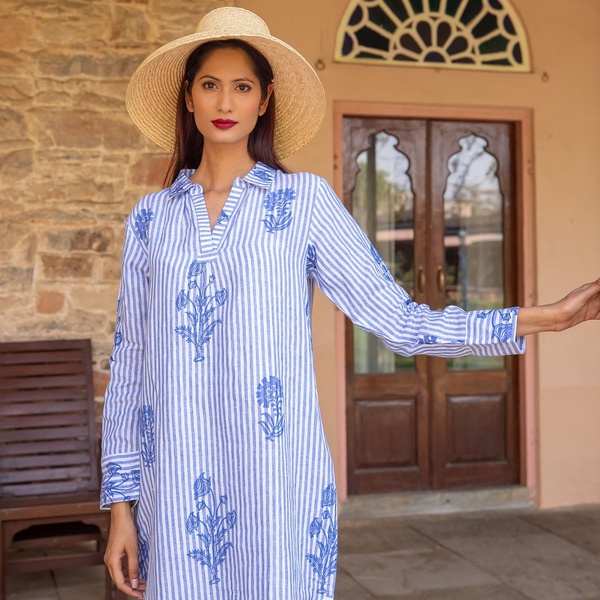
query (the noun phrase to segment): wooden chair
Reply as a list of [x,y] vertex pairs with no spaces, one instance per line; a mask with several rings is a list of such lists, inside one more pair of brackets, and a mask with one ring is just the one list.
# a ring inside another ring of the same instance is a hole
[[[5,599],[6,573],[13,573],[102,564],[108,534],[110,513],[99,509],[99,474],[90,340],[50,341],[0,343],[0,600]],[[107,572],[105,599],[112,599],[112,586]]]

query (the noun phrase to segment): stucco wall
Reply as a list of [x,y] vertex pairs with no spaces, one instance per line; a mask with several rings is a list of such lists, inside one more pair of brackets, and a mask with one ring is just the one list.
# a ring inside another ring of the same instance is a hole
[[[600,276],[600,168],[600,4],[595,0],[513,0],[528,34],[533,63],[533,73],[517,74],[341,64],[332,61],[336,31],[347,4],[345,0],[295,2],[291,0],[242,0],[237,4],[261,14],[269,23],[272,33],[286,40],[303,53],[314,66],[320,58],[326,65],[319,73],[327,92],[329,110],[325,124],[314,142],[288,162],[293,168],[311,170],[333,180],[333,143],[332,104],[333,100],[494,107],[524,107],[534,110],[534,167],[537,271],[525,275],[538,289],[538,303],[556,300],[572,288]],[[544,334],[539,338],[538,390],[539,438],[538,455],[539,499],[544,507],[600,501],[600,323],[593,323],[563,334]],[[315,349],[322,406],[328,437],[336,456],[341,428],[336,402],[335,357],[331,347],[335,340],[334,308],[325,300],[318,302],[315,318]]]

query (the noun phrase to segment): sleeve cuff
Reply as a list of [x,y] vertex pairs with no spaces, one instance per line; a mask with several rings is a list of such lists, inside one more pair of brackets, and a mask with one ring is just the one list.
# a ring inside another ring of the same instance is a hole
[[109,508],[112,503],[127,501],[135,501],[139,499],[140,481],[139,455],[136,453],[105,458],[102,462],[102,482],[100,494],[100,506],[103,510]]
[[524,353],[526,348],[525,337],[516,337],[517,324],[519,308],[514,308],[473,311],[467,313],[466,340],[467,345],[471,347],[474,355],[483,356],[497,356]]

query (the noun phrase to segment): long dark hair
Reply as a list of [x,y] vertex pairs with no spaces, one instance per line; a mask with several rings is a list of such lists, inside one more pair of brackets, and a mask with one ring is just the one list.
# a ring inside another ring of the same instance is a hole
[[[210,41],[198,47],[187,59],[177,101],[175,148],[164,181],[165,187],[170,186],[183,168],[197,169],[202,157],[204,141],[203,137],[196,127],[193,113],[189,112],[186,105],[186,95],[202,65],[209,55],[216,50],[226,48],[240,49],[245,52],[250,62],[253,72],[259,80],[261,91],[261,102],[267,97],[268,87],[273,80],[273,71],[268,61],[261,53],[248,43],[235,39]],[[266,111],[259,119],[248,140],[248,151],[251,158],[274,168],[288,172],[278,159],[274,149],[275,103],[274,93],[272,92]]]

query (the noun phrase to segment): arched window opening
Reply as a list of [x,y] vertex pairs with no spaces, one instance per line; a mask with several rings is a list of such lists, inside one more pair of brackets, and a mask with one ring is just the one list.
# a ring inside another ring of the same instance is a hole
[[343,62],[448,68],[488,70],[530,71],[529,51],[524,28],[516,12],[507,0],[351,0],[338,30],[335,60]]

